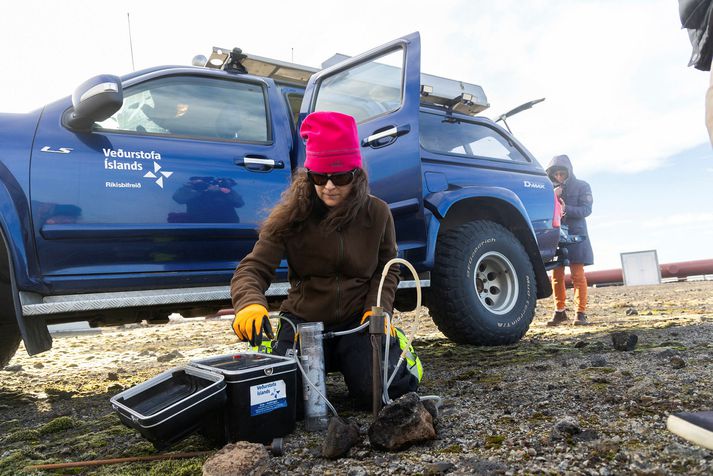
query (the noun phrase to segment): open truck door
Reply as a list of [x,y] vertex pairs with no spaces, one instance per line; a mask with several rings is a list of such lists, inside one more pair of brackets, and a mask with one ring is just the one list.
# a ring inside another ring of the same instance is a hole
[[307,86],[300,113],[300,120],[313,111],[335,111],[354,116],[357,123],[363,160],[368,173],[371,191],[389,204],[399,233],[397,237],[400,254],[415,262],[424,261],[426,247],[418,125],[420,88],[420,35],[413,33],[329,67],[313,75]]

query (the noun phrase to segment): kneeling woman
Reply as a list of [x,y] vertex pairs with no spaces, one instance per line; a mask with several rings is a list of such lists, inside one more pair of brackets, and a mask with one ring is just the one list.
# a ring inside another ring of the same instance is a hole
[[[326,331],[340,331],[356,327],[368,317],[372,306],[376,304],[378,288],[384,265],[398,254],[393,219],[387,204],[369,193],[367,174],[363,168],[356,125],[353,117],[335,112],[315,112],[306,117],[300,129],[301,136],[306,140],[305,168],[297,171],[292,183],[261,227],[259,238],[251,253],[240,262],[231,281],[231,297],[236,314],[232,327],[239,338],[254,345],[261,330],[273,332],[267,316],[265,293],[281,260],[287,258],[290,290],[281,307],[281,313],[295,323],[322,321]],[[324,340],[326,371],[341,371],[350,394],[364,404],[371,403],[371,344],[367,330]],[[395,398],[417,388],[421,375],[420,363],[414,358],[401,368],[389,389],[390,398]],[[386,277],[381,296],[381,306],[390,314],[398,281],[398,267],[392,266]],[[281,325],[272,352],[282,355],[293,346],[294,334],[290,325]],[[401,351],[394,341],[390,348],[391,369],[396,362]]]

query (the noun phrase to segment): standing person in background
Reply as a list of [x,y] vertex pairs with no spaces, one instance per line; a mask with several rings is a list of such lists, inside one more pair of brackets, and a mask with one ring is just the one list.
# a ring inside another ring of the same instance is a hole
[[[574,290],[574,301],[577,309],[574,325],[589,325],[586,314],[587,298],[587,283],[584,271],[584,266],[593,264],[593,253],[587,230],[586,217],[591,214],[593,201],[591,189],[588,183],[575,177],[570,159],[567,155],[558,155],[553,158],[547,168],[547,174],[555,186],[555,191],[560,201],[562,212],[561,224],[568,227],[569,234],[583,236],[584,240],[574,243],[567,244],[569,264]],[[553,269],[552,284],[556,308],[552,319],[546,325],[554,326],[566,323],[569,319],[566,313],[566,294],[564,265]]]

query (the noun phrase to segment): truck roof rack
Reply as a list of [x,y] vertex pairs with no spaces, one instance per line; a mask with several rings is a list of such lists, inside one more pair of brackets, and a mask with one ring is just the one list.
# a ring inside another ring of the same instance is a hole
[[[197,56],[194,60],[194,64],[238,74],[249,74],[271,78],[275,81],[305,86],[312,75],[321,69],[245,53],[239,48],[227,49],[214,46],[210,57],[206,60],[204,56]],[[459,113],[474,116],[490,107],[482,86],[428,74],[421,72],[421,89],[420,102],[425,105],[435,106]],[[322,68],[326,68],[351,57],[337,53],[322,63]]]
[[194,58],[194,64],[202,62],[204,67],[219,69],[238,74],[249,74],[271,78],[276,81],[290,83],[305,86],[311,76],[320,69],[316,68],[243,53],[240,48],[229,49],[217,47],[213,47],[213,51],[208,59],[204,61],[204,57],[198,57]]
[[[490,106],[482,86],[428,74],[421,73],[420,81],[421,85],[421,93],[420,100],[421,104],[434,106],[460,113],[473,116],[485,110]],[[337,53],[322,63],[322,67],[326,68],[350,58],[346,55]]]
[[474,116],[485,110],[490,106],[483,90],[481,86],[422,73],[421,76],[421,95],[420,99],[421,103],[445,108],[463,114]]

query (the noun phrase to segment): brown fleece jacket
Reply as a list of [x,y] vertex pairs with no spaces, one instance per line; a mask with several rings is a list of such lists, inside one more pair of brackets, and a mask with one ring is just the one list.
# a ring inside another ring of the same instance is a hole
[[[322,226],[320,213],[314,213],[301,232],[284,240],[277,240],[262,233],[250,254],[245,257],[238,266],[231,281],[231,293],[234,309],[238,311],[251,304],[267,305],[265,294],[274,276],[274,271],[285,256],[289,265],[288,275],[290,290],[280,309],[308,321],[321,321],[328,325],[346,323],[360,317],[376,303],[378,288],[384,266],[388,260],[396,257],[397,249],[393,219],[387,204],[374,196],[369,196],[367,203],[362,207],[354,219],[342,230],[326,234]],[[399,278],[398,265],[393,265],[386,276],[381,296],[381,307],[392,313],[393,301]]]

